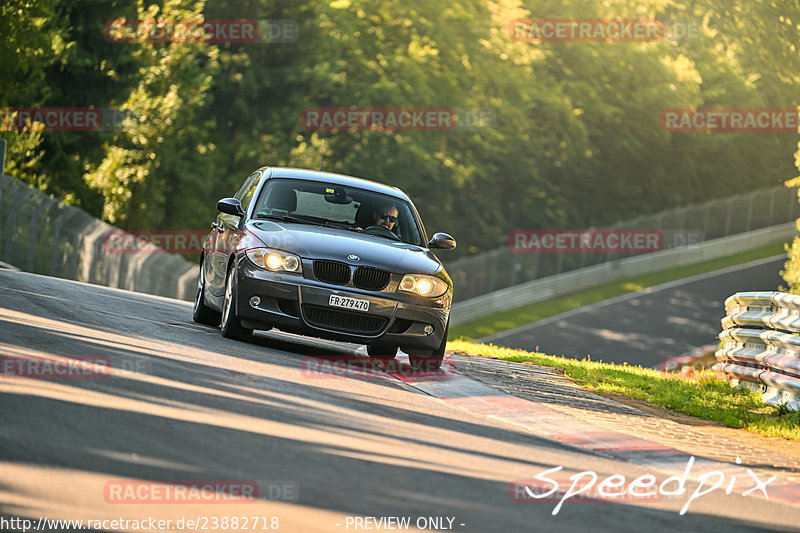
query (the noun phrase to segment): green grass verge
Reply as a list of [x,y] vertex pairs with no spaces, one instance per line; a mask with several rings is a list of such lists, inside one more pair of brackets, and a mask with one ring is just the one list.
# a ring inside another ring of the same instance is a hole
[[750,261],[784,253],[784,243],[773,243],[750,251],[692,265],[665,270],[657,273],[627,279],[599,286],[594,288],[504,311],[464,324],[450,327],[448,338],[470,340],[480,338],[542,319],[566,311],[624,294],[671,281],[700,274]]
[[662,372],[637,366],[621,365],[585,360],[578,360],[488,345],[457,341],[447,343],[447,351],[479,356],[491,357],[514,362],[528,362],[543,366],[562,368],[566,375],[581,385],[600,393],[615,393],[700,418],[717,422],[733,428],[740,428],[769,437],[781,437],[793,440],[800,440],[800,411],[788,412],[781,408],[765,404],[757,393],[745,389],[732,387],[726,381],[717,379],[712,370],[697,370],[692,378],[681,378],[678,374]]

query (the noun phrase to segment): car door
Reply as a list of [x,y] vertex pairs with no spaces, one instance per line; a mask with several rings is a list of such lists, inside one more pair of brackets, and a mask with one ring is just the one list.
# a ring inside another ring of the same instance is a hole
[[[215,297],[220,298],[224,293],[225,282],[227,271],[228,259],[234,248],[239,231],[240,224],[240,217],[219,212],[213,225],[212,238],[210,245],[211,255],[210,260],[205,263],[205,274],[209,284],[209,290]],[[261,171],[257,171],[246,178],[234,197],[241,202],[243,210],[246,212],[257,188],[262,174]]]

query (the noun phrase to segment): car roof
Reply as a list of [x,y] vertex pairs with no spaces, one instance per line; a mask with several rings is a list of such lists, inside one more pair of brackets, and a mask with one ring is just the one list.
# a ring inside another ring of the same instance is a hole
[[271,167],[267,166],[258,170],[270,173],[270,178],[291,178],[322,182],[349,187],[359,188],[405,200],[411,202],[410,198],[400,189],[367,179],[327,172],[285,167]]

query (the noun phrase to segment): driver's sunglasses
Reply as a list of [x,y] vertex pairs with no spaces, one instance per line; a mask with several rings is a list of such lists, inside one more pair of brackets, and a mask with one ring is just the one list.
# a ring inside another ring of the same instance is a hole
[[390,215],[386,213],[382,213],[380,216],[380,219],[385,219],[392,223],[394,223],[397,221],[397,217],[395,216],[390,216]]

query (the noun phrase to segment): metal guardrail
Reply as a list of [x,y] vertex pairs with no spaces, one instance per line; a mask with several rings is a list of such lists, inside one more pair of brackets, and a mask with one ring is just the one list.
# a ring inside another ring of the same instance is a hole
[[722,321],[723,331],[718,336],[725,345],[714,354],[718,362],[712,367],[720,376],[728,379],[731,383],[746,387],[761,393],[765,402],[772,404],[783,404],[794,411],[800,409],[800,296],[781,292],[739,292],[725,300],[726,317]]
[[0,260],[25,271],[185,300],[193,300],[199,270],[196,265],[176,255],[163,253],[155,254],[130,254],[108,253],[104,246],[104,239],[110,231],[121,231],[75,207],[67,205],[31,187],[9,175],[0,175]]
[[[629,257],[531,281],[453,304],[451,325],[460,325],[499,312],[602,285],[628,278],[649,274],[719,258],[754,249],[770,243],[790,242],[797,233],[795,222],[790,222],[779,225],[678,248]],[[460,290],[460,286],[456,284],[456,291]]]
[[[698,233],[704,242],[784,224],[793,223],[800,215],[796,189],[779,185],[728,197],[720,198],[618,222],[605,227],[611,229],[639,229],[662,230],[665,234],[685,232]],[[460,303],[507,288],[518,286],[524,283],[604,264],[613,264],[633,256],[631,254],[611,253],[582,254],[572,253],[516,253],[506,244],[501,247],[483,253],[451,260],[442,255],[445,266],[457,289],[454,296],[454,303]],[[665,241],[665,249],[676,245]]]

